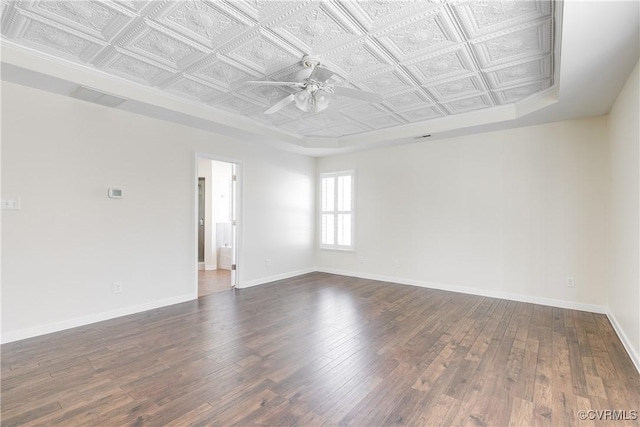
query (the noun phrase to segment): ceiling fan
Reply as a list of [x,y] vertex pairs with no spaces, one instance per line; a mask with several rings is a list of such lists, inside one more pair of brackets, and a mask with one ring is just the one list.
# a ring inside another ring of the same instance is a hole
[[320,65],[318,57],[304,56],[301,63],[305,68],[298,73],[297,78],[301,81],[291,82],[263,81],[246,81],[238,82],[234,87],[247,84],[295,87],[301,89],[285,97],[265,111],[264,114],[273,114],[290,104],[295,103],[296,107],[305,112],[321,112],[328,107],[333,95],[345,96],[369,102],[380,103],[383,99],[381,95],[375,93],[332,85],[330,80],[336,73]]

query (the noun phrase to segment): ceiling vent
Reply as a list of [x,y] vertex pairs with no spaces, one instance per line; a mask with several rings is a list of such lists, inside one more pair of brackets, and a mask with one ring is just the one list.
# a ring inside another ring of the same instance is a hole
[[127,100],[121,97],[94,89],[83,86],[79,86],[77,89],[70,94],[71,97],[94,103],[109,107],[115,107],[121,104]]

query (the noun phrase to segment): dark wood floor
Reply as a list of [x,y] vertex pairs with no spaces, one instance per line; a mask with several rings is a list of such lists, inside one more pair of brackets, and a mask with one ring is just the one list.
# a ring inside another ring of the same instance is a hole
[[[101,425],[105,426],[216,425],[497,425],[600,425],[604,423],[578,420],[579,410],[628,410],[640,410],[640,378],[605,316],[589,313],[325,274],[315,273],[263,286],[209,295],[194,301],[2,346],[2,425]],[[637,420],[610,422],[614,425],[638,425]]]
[[231,291],[231,272],[228,270],[219,269],[215,270],[198,270],[198,296],[200,297],[219,292],[227,291]]

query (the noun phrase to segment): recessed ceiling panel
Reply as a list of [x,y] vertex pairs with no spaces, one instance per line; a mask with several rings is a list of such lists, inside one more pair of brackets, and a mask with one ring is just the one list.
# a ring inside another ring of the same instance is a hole
[[[113,76],[114,85],[123,79],[167,95],[171,101],[181,97],[206,109],[220,109],[302,137],[336,138],[419,122],[531,100],[557,85],[557,54],[554,50],[558,3],[543,0],[299,0],[72,1],[3,1],[1,27],[2,39],[27,50],[48,55],[89,73],[94,72]],[[323,113],[303,112],[293,102],[270,116],[262,113],[290,94],[299,91],[300,87],[257,84],[246,81],[301,82],[312,73],[301,61],[307,54],[324,68],[320,84],[326,86],[329,108]],[[330,94],[336,86],[368,92],[369,101],[358,99],[354,92]]]

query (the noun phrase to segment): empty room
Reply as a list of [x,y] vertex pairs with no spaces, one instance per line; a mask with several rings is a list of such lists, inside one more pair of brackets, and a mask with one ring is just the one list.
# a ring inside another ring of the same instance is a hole
[[1,422],[3,426],[253,426],[488,426],[640,426],[640,3],[636,1],[462,0],[361,0],[17,1],[0,1],[1,117]]

